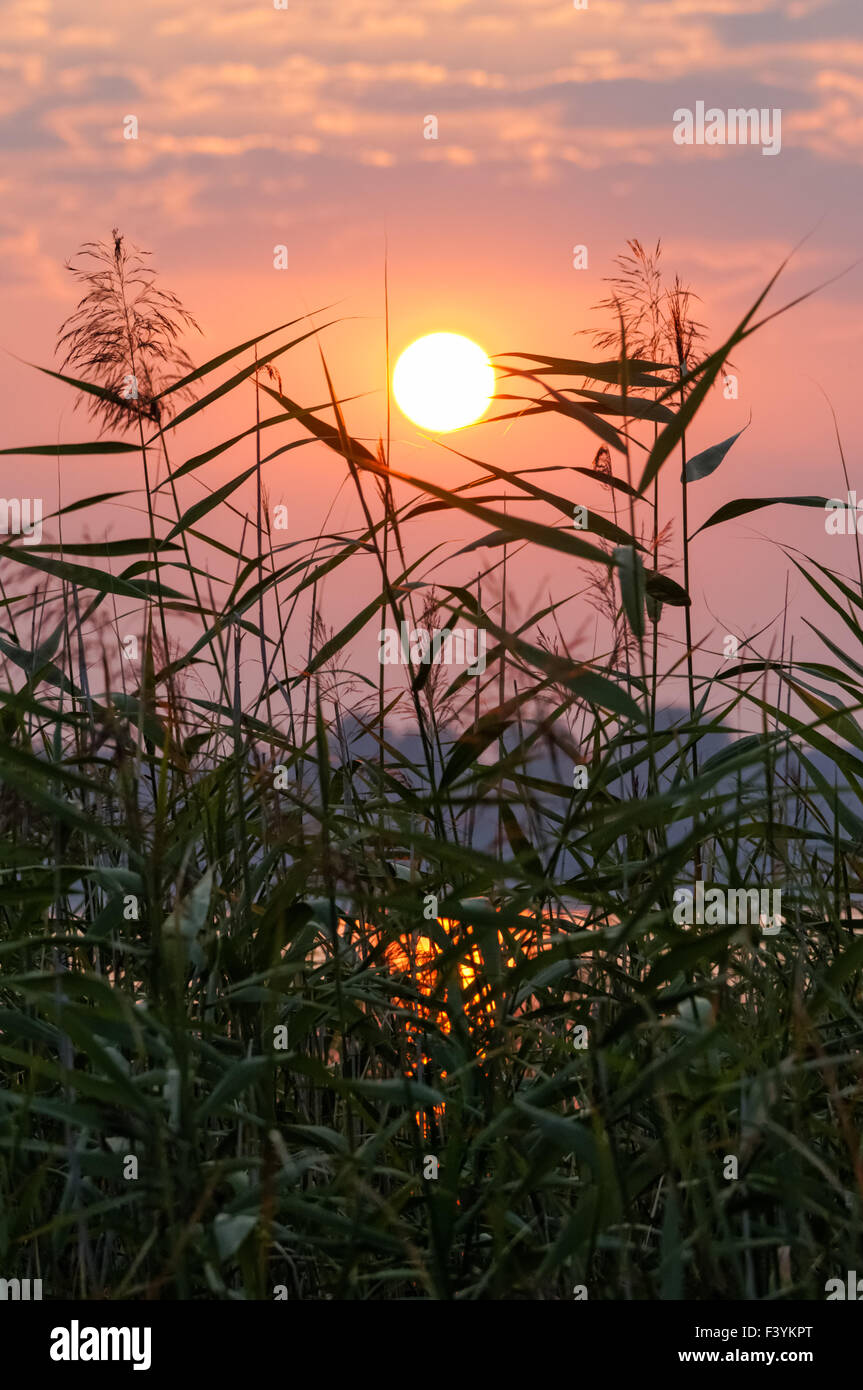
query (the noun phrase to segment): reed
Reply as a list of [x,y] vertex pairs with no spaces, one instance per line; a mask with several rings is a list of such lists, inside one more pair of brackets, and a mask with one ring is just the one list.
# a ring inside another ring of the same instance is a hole
[[[140,455],[149,535],[102,543],[14,538],[0,546],[3,609],[0,770],[0,1273],[43,1280],[45,1298],[178,1299],[568,1299],[579,1285],[594,1299],[822,1298],[826,1280],[856,1266],[861,1237],[860,1064],[862,943],[857,932],[863,817],[861,581],[783,552],[846,636],[797,639],[788,658],[695,659],[686,579],[700,532],[767,505],[823,506],[820,497],[731,499],[693,534],[672,509],[659,518],[658,474],[699,430],[698,410],[731,352],[755,330],[764,295],[716,351],[664,358],[659,323],[637,326],[617,286],[621,350],[594,362],[518,353],[502,355],[499,419],[553,412],[588,467],[546,476],[478,461],[458,489],[416,477],[352,436],[325,364],[323,402],[306,408],[288,395],[290,349],[326,331],[300,319],[161,378],[146,370],[137,405],[117,390],[125,366],[175,350],[187,312],[146,286],[138,317],[124,317],[122,239],[115,239],[64,342],[70,383],[111,430],[92,450]],[[265,470],[288,451],[311,446],[336,452],[362,506],[358,530],[285,541],[266,524]],[[474,677],[417,664],[371,687],[350,656],[381,624],[482,627],[489,647],[486,669]],[[680,926],[673,891],[702,876],[711,885],[782,888],[784,923],[775,937],[739,925]],[[206,451],[184,458],[183,423],[234,394],[246,419],[255,461],[218,488],[206,484],[207,466],[239,441],[215,438]],[[409,539],[431,511],[477,519],[486,527],[475,580],[462,586],[439,577],[440,542],[412,561]],[[523,547],[572,574],[567,594],[525,617],[501,580]],[[363,554],[377,566],[373,589],[338,632],[324,628],[319,595],[326,575],[354,573]],[[563,607],[588,584],[605,606],[592,653],[579,644]],[[118,602],[143,634],[137,667],[120,657]],[[687,557],[677,579],[657,557],[665,529]],[[688,458],[686,496],[727,444]],[[681,608],[688,708],[675,708]],[[64,444],[6,447],[7,457],[82,452]],[[572,529],[586,474],[600,506]],[[101,498],[75,503],[77,525],[98,518]],[[204,495],[182,508],[178,481],[200,480]],[[203,557],[219,560],[224,583],[209,578]],[[153,450],[167,471],[158,484],[149,469]],[[63,537],[71,508],[48,519]],[[167,485],[176,519],[159,509]]]

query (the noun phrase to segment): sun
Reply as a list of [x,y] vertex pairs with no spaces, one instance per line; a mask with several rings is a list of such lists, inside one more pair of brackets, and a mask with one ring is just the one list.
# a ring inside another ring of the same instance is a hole
[[476,343],[461,335],[441,332],[424,336],[410,345],[399,357],[393,376],[393,392],[400,410],[419,427],[435,432],[448,432],[471,424],[484,414],[494,394],[495,384],[494,371],[485,353]]

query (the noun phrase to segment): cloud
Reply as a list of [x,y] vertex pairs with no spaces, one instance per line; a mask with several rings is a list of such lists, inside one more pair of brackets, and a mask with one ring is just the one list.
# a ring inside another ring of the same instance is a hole
[[[49,297],[62,297],[68,289],[66,276],[54,257],[43,249],[39,232],[35,226],[22,227],[13,222],[11,218],[3,218],[0,222],[0,282],[5,296],[14,293],[31,295],[34,290]],[[5,202],[8,198],[8,189],[0,189]]]
[[[782,106],[784,157],[795,150],[830,165],[863,163],[863,46],[855,27],[855,0],[663,0],[593,0],[585,12],[562,0],[412,0],[409,9],[390,0],[331,0],[276,11],[265,3],[202,5],[195,0],[149,0],[145,25],[138,10],[107,0],[89,0],[85,14],[64,22],[47,0],[14,0],[6,6],[0,132],[10,177],[35,183],[28,196],[32,206],[50,205],[52,189],[68,197],[76,180],[107,200],[111,187],[139,201],[149,181],[153,203],[186,225],[214,202],[229,165],[245,179],[270,177],[274,164],[287,179],[315,160],[315,176],[323,184],[329,164],[349,161],[362,171],[430,168],[451,173],[484,168],[503,183],[565,183],[575,171],[605,171],[616,185],[634,171],[671,166],[677,171],[694,152],[678,150],[670,137],[673,110],[699,99],[725,106]],[[753,152],[699,149],[693,155],[713,167]],[[430,113],[439,119],[439,140],[423,140],[423,120]],[[123,140],[123,117],[138,116],[139,139]]]

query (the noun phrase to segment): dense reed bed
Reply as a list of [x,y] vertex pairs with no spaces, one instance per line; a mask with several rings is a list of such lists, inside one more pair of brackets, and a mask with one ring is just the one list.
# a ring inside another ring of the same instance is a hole
[[[516,352],[499,359],[499,418],[552,412],[588,468],[507,470],[474,459],[457,490],[412,476],[386,450],[353,438],[324,362],[324,400],[305,408],[291,396],[291,348],[317,330],[307,319],[275,328],[194,368],[177,347],[193,323],[119,238],[91,251],[80,312],[65,328],[61,377],[93,410],[92,444],[7,447],[6,457],[114,452],[139,465],[148,534],[128,541],[76,541],[107,499],[93,497],[0,546],[3,739],[0,748],[0,1277],[42,1278],[45,1298],[178,1299],[718,1299],[823,1298],[825,1281],[856,1267],[863,1232],[860,1142],[863,941],[854,937],[863,827],[861,580],[787,554],[846,637],[810,636],[762,657],[755,642],[733,660],[700,655],[687,591],[698,549],[687,529],[688,492],[719,465],[733,441],[691,454],[696,414],[738,347],[767,318],[766,291],[717,351],[703,349],[681,285],[663,290],[657,260],[635,244],[611,293],[605,356],[578,361]],[[299,541],[275,523],[265,490],[268,466],[291,449],[340,457],[365,521],[357,533]],[[475,675],[418,661],[381,669],[379,685],[349,669],[351,644],[400,626],[481,630],[486,668]],[[675,921],[675,889],[781,889],[782,927]],[[428,518],[452,513],[482,523],[473,583],[447,583],[413,539]],[[522,546],[572,576],[567,596],[515,623],[506,566]],[[316,601],[322,579],[360,564],[377,579],[348,624],[330,633]],[[249,428],[188,458],[183,423],[234,396]],[[585,583],[599,613],[600,650],[584,652],[557,611]],[[232,479],[184,507],[178,484],[233,448]],[[730,499],[707,526],[778,504],[823,508],[823,497]],[[229,579],[217,590],[207,576],[212,560]]]

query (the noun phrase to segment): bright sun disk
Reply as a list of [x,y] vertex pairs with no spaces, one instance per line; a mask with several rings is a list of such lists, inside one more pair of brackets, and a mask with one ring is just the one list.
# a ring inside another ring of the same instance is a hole
[[401,411],[419,427],[435,432],[447,432],[461,428],[479,419],[487,408],[494,393],[495,381],[494,371],[486,355],[478,345],[464,336],[444,332],[427,335],[415,341],[399,357],[393,376],[393,393]]

